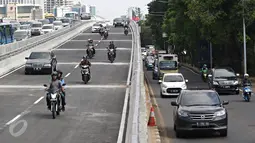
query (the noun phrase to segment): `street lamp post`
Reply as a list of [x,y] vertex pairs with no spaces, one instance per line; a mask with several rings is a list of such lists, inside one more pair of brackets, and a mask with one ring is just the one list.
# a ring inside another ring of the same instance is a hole
[[244,74],[248,73],[247,72],[247,61],[246,46],[246,27],[245,23],[244,10],[244,0],[242,0],[243,10],[243,39],[244,53]]

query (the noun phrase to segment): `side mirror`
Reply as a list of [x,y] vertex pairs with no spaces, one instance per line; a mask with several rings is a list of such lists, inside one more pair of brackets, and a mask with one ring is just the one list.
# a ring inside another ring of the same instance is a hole
[[26,57],[24,58],[27,60],[30,58]]
[[45,84],[42,86],[47,87],[47,85]]
[[229,103],[229,101],[223,101],[222,105],[228,105]]
[[211,78],[212,76],[213,75],[209,74],[208,77]]
[[62,86],[66,86],[66,83],[65,83],[63,84],[62,85]]
[[186,79],[185,82],[188,83],[188,79]]
[[160,83],[162,83],[162,80],[157,81]]
[[171,104],[173,106],[178,106],[177,102],[176,101],[172,101]]
[[240,75],[241,74],[237,73],[236,76],[239,77]]

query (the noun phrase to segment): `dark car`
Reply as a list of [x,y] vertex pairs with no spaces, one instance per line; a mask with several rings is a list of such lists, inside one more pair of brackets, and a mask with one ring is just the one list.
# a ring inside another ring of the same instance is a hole
[[121,26],[123,27],[125,23],[125,21],[121,18],[117,18],[113,20],[113,23],[114,27]]
[[186,133],[195,131],[208,132],[219,132],[221,136],[227,136],[228,128],[228,115],[227,111],[224,106],[230,102],[226,101],[221,102],[219,96],[217,92],[213,90],[182,90],[180,94],[174,102],[171,102],[171,105],[175,107],[173,114],[174,126],[175,133],[177,138],[183,137]]
[[42,51],[44,52],[32,52],[29,57],[24,58],[27,60],[27,61],[25,65],[25,74],[29,74],[35,72],[45,72],[51,74],[54,70],[55,72],[57,64],[56,55],[55,57],[54,53],[46,51],[47,52]]
[[91,19],[91,15],[88,13],[81,13],[81,17],[80,15],[81,19],[82,20],[90,20]]
[[232,68],[216,68],[209,71],[208,76],[208,80],[209,88],[215,89],[218,93],[226,93],[235,94],[239,94],[239,84],[240,86],[238,79],[239,74],[236,74]]

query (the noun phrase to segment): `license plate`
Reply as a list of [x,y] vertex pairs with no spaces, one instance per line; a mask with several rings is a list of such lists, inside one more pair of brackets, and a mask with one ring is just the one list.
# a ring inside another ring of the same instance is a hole
[[178,90],[171,90],[171,92],[175,92],[174,93],[178,92]]
[[205,127],[209,126],[209,122],[197,122],[197,126],[200,127]]
[[52,101],[57,101],[57,99],[49,99]]
[[223,88],[230,88],[230,86],[226,86]]

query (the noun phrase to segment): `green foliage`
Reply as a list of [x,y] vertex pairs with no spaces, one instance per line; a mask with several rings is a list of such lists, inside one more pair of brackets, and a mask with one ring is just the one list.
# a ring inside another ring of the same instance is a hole
[[[243,54],[243,16],[245,19],[246,29],[246,33],[248,69],[249,73],[255,75],[255,66],[253,66],[255,59],[255,54],[254,50],[255,44],[255,0],[169,0],[166,10],[165,8],[166,4],[158,3],[157,0],[148,4],[149,8],[149,13],[162,11],[166,13],[162,17],[158,16],[150,15],[147,18],[151,28],[157,44],[163,41],[161,36],[162,32],[166,32],[168,36],[168,42],[176,46],[176,50],[175,52],[180,54],[184,49],[187,51],[187,57],[193,64],[197,64],[200,62],[201,52],[201,45],[202,41],[207,41],[207,46],[211,41],[213,49],[213,59],[214,65],[227,65],[233,67],[238,72],[242,72]],[[209,57],[209,53],[205,56]],[[208,46],[204,47],[208,49]]]

